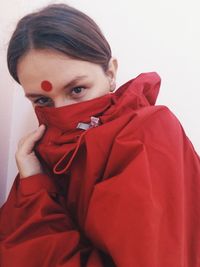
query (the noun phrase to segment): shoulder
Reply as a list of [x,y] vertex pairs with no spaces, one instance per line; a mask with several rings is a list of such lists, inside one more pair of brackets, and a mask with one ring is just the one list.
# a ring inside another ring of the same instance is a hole
[[146,147],[155,147],[153,148],[159,147],[159,149],[163,148],[181,147],[184,142],[188,142],[188,139],[181,124],[177,118],[169,108],[165,106],[150,106],[138,110],[131,118],[121,130],[116,137],[115,142],[119,143],[126,142],[132,143],[134,140]]
[[146,131],[150,134],[150,132],[161,131],[166,130],[166,134],[169,130],[172,131],[183,130],[182,126],[178,119],[174,114],[168,107],[164,106],[148,106],[150,107],[146,107],[142,108],[131,114],[125,128],[123,130],[129,131],[133,134]]

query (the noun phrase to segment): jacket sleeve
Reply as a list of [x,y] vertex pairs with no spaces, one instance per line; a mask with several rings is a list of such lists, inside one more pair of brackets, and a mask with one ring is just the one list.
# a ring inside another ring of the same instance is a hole
[[189,267],[200,267],[200,163],[199,158],[177,119],[168,109],[163,107],[144,120],[136,119],[128,124],[118,135],[114,142],[111,155],[109,159],[104,181],[96,185],[89,206],[85,228],[88,235],[93,243],[111,256],[117,267],[131,267],[135,266],[152,267],[176,267],[180,266]]
[[58,191],[53,181],[46,174],[40,174],[21,179],[17,175],[7,200],[0,210],[0,238],[1,242],[0,259],[0,266],[3,267],[54,267],[61,266],[66,267],[70,266],[77,267],[91,267],[93,266],[102,267],[100,256],[97,250],[88,245],[83,245],[79,231],[74,226],[69,215],[59,199]]

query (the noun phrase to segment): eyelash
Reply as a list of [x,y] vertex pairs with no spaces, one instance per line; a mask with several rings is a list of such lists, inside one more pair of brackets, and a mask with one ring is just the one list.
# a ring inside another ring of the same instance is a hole
[[[35,104],[45,105],[48,101],[49,100],[51,99],[46,97],[45,97],[41,97],[33,101],[34,105]],[[43,99],[48,100],[44,102],[46,103],[39,103],[40,99],[41,101],[42,99],[45,100]]]
[[[41,97],[33,101],[34,103],[35,104],[44,105],[49,102],[49,100],[52,100],[50,98],[46,97]],[[85,89],[87,89],[83,86],[77,86],[73,88],[72,88],[70,92],[72,94],[74,90],[78,88]],[[39,103],[40,100],[43,100],[41,99],[46,100],[48,101],[45,101],[45,103]],[[79,96],[77,95],[81,94],[81,92],[75,95]],[[77,98],[79,97],[75,97],[73,98]]]
[[[71,93],[71,95],[73,91],[78,88],[85,89],[87,89],[83,86],[78,86],[73,88],[72,87]],[[78,94],[77,93],[77,95],[78,95]]]

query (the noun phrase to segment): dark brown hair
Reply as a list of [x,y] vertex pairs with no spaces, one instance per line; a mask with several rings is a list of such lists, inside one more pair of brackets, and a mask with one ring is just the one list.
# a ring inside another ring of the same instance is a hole
[[88,16],[84,13],[66,4],[52,4],[36,12],[27,15],[19,21],[8,45],[7,58],[8,69],[12,77],[20,84],[17,73],[17,66],[19,59],[31,49],[52,49],[63,53],[73,58],[80,59],[101,65],[105,72],[107,70],[108,64],[111,57],[111,50],[109,44],[96,23]]

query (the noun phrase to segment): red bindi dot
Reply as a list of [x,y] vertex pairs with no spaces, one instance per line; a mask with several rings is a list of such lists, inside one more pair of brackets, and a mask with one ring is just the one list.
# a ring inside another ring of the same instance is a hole
[[41,88],[45,91],[51,91],[53,86],[52,86],[51,82],[44,80],[46,81],[42,81],[41,86]]

